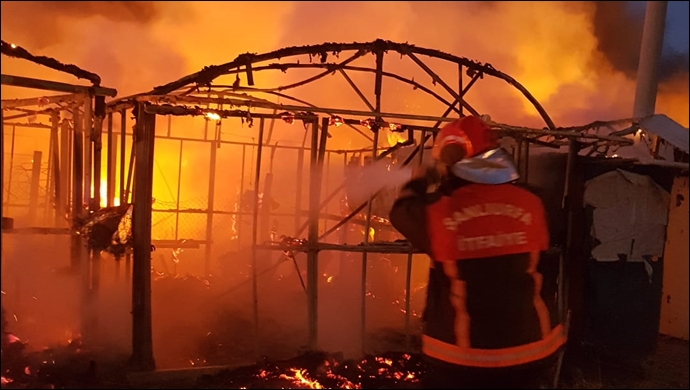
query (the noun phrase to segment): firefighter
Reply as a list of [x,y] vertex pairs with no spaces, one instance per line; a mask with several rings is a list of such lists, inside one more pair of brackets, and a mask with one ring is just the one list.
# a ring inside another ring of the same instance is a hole
[[540,197],[514,182],[518,177],[516,170],[484,121],[477,116],[467,116],[448,124],[438,133],[432,152],[436,166],[418,171],[403,187],[390,212],[390,222],[415,247],[427,254],[431,260],[422,341],[422,352],[428,364],[425,388],[539,388],[555,367],[556,353],[564,346],[566,339],[563,327],[551,320],[549,310],[540,294],[542,277],[537,271],[540,253],[548,248],[549,240],[544,208]]

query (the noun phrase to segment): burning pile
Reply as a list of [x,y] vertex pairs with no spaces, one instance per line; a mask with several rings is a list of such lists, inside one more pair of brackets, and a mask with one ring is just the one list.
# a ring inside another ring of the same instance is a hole
[[132,205],[128,204],[111,207],[105,207],[89,214],[84,218],[75,218],[74,223],[74,227],[80,234],[86,238],[91,248],[96,252],[106,251],[119,258],[131,244],[132,230]]
[[199,388],[290,388],[325,389],[333,388],[350,389],[374,388],[383,389],[407,389],[418,388],[423,369],[421,360],[418,356],[405,353],[391,353],[380,356],[368,356],[360,360],[347,360],[343,361],[342,357],[320,353],[311,353],[296,358],[275,363],[268,362],[200,378],[194,387]]
[[55,384],[60,383],[61,387],[82,386],[88,386],[95,378],[95,363],[88,354],[83,351],[80,339],[70,340],[65,345],[53,348],[48,348],[38,351],[30,351],[26,342],[9,332],[6,328],[5,310],[2,308],[2,330],[1,367],[2,375],[0,379],[3,388],[14,389],[23,389],[32,388],[37,389],[48,388],[55,388]]

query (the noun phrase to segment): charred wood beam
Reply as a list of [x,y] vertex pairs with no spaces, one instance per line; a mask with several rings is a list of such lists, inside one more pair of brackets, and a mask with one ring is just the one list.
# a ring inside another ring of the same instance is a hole
[[148,371],[155,369],[155,364],[153,352],[153,342],[151,308],[151,227],[152,193],[155,125],[156,117],[140,109],[136,121],[136,135],[134,145],[137,156],[135,181],[136,179],[132,215],[133,263],[132,286],[132,353],[130,362],[136,369]]
[[[180,102],[186,102],[205,105],[213,103],[239,107],[246,106],[250,106],[254,108],[276,109],[298,113],[302,112],[321,113],[331,113],[337,115],[349,115],[365,117],[371,116],[371,112],[364,111],[330,108],[314,108],[298,106],[259,102],[253,101],[249,104],[245,101],[237,99],[227,99],[196,97],[179,96],[139,96],[135,100],[149,102],[159,104],[176,104]],[[381,112],[379,116],[401,119],[428,121],[438,121],[449,122],[455,119],[434,117],[422,115],[400,114]],[[197,106],[198,116],[208,112],[213,112],[220,113],[219,110],[207,109],[203,109]],[[193,111],[183,112],[177,115],[193,115]],[[228,110],[223,110],[223,114]]]
[[[280,86],[274,90],[282,91],[299,87],[320,79],[332,73],[334,70],[328,70],[306,79],[286,86]],[[345,60],[334,66],[339,67],[345,66],[350,63],[366,54],[366,52],[362,51],[358,51],[357,53]],[[201,85],[210,85],[210,81],[208,82],[201,83]],[[249,84],[250,86],[254,84]]]
[[304,55],[321,55],[321,62],[325,62],[329,53],[335,56],[342,52],[358,50],[367,53],[372,53],[380,50],[384,52],[393,51],[403,54],[411,52],[438,58],[464,65],[469,68],[480,71],[495,77],[503,78],[507,81],[515,81],[508,76],[488,65],[432,49],[421,48],[408,44],[403,44],[379,39],[368,43],[326,43],[318,45],[313,45],[294,47],[289,47],[262,54],[256,54],[248,53],[239,55],[235,60],[224,64],[205,67],[200,71],[154,89],[150,94],[166,94],[190,84],[197,83],[201,80],[212,80],[226,73],[231,69],[244,65],[248,62],[255,63],[275,59]]
[[[338,64],[310,64],[289,63],[285,64],[271,64],[264,66],[255,68],[254,71],[267,70],[280,70],[284,72],[288,69],[297,68],[328,68],[334,71],[338,70],[347,71],[354,71],[370,73],[376,74],[376,69],[356,66],[338,66]],[[414,91],[418,89],[430,95],[447,106],[451,106],[451,102],[445,99],[430,89],[419,83],[412,80],[393,73],[382,71],[381,74],[385,77],[391,78],[413,86]],[[239,87],[235,90],[243,90],[261,92],[267,93],[271,92],[275,92],[277,88],[268,89],[254,88]],[[224,86],[212,86],[212,88],[228,88]],[[453,108],[454,112],[461,113],[458,109]]]
[[117,92],[115,89],[97,86],[90,87],[37,79],[10,75],[1,75],[0,80],[0,84],[5,85],[37,89],[61,92],[70,93],[78,93],[89,94],[97,96],[105,96],[112,97],[116,96]]
[[35,98],[15,99],[8,99],[2,100],[1,105],[2,109],[13,109],[28,106],[45,106],[49,104],[70,103],[80,103],[84,95],[71,93],[65,95],[47,96]]
[[319,55],[322,63],[326,62],[329,53],[335,56],[344,51],[357,51],[367,53],[396,51],[401,54],[418,54],[440,59],[465,66],[470,73],[480,72],[503,80],[517,89],[533,104],[551,130],[556,128],[551,119],[543,108],[524,86],[508,75],[495,69],[489,64],[485,64],[449,54],[438,50],[417,47],[412,45],[379,40],[367,43],[326,43],[318,45],[295,47],[289,47],[262,54],[247,53],[238,56],[235,60],[224,64],[205,67],[200,71],[164,85],[156,87],[147,94],[168,94],[191,84],[208,84],[216,78],[230,71],[243,65],[294,56],[305,55]]
[[0,49],[3,55],[16,58],[24,59],[43,66],[62,72],[70,74],[78,78],[88,80],[95,86],[100,86],[101,78],[96,74],[85,70],[73,64],[65,64],[53,58],[45,56],[35,56],[22,47],[0,40]]

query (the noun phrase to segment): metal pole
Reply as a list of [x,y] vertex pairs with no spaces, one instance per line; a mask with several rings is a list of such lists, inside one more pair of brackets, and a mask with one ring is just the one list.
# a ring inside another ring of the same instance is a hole
[[258,292],[257,251],[258,237],[259,198],[258,198],[261,169],[261,161],[263,145],[264,125],[265,123],[264,118],[260,118],[259,131],[257,143],[257,155],[256,168],[254,180],[253,205],[252,226],[252,244],[251,248],[252,268],[252,284],[253,306],[253,313],[255,329],[256,356],[260,355],[259,323]]
[[[322,190],[321,193],[320,198],[326,195],[326,191],[328,190],[330,177],[331,152],[326,151],[325,172],[321,180],[322,181],[321,186]],[[324,210],[326,214],[329,214],[330,208],[330,202],[326,202]],[[325,219],[325,223],[324,225],[325,229],[328,229],[330,221],[329,219]]]
[[411,346],[410,327],[410,314],[411,282],[412,264],[413,254],[411,250],[407,257],[406,271],[405,292],[405,342],[406,350],[410,350]]
[[70,141],[70,132],[72,130],[67,119],[63,118],[60,127],[60,171],[62,172],[61,179],[61,186],[60,197],[58,201],[60,218],[62,222],[57,226],[66,226],[67,216],[69,212],[70,202],[71,172],[70,168],[71,164]]
[[[61,185],[60,158],[58,129],[59,125],[59,112],[54,110],[51,114],[51,142],[52,168],[54,188],[54,192],[52,198],[55,207],[54,214],[54,223],[55,227],[59,227],[61,225],[62,217],[61,211],[62,207],[61,201],[63,188]],[[65,174],[63,170],[63,175]]]
[[[104,110],[105,102],[96,96],[93,117],[93,128],[90,134],[92,138],[93,146],[93,188],[94,186],[92,205],[92,212],[101,208],[101,189],[102,155],[102,131],[104,115]],[[100,286],[101,251],[91,249],[92,254],[89,297],[88,306],[91,328],[91,332],[96,332],[98,324],[98,317],[93,309],[94,307],[93,303]]]
[[[4,214],[8,214],[10,200],[12,179],[13,164],[14,154],[15,140],[16,130],[16,126],[12,126],[12,132],[10,152],[10,158],[8,170],[8,177],[5,206],[4,209]],[[3,137],[4,135],[4,122],[3,125]],[[4,171],[4,160],[3,162],[3,173]],[[0,110],[0,113],[2,113],[2,110]],[[3,146],[4,148],[4,141]]]
[[107,113],[107,141],[108,147],[107,151],[106,176],[107,185],[106,186],[106,206],[110,207],[114,206],[115,182],[116,145],[116,137],[113,133],[113,113]]
[[242,237],[241,233],[242,229],[243,204],[242,201],[244,192],[245,172],[246,150],[246,145],[242,145],[242,151],[241,172],[240,176],[239,197],[237,201],[237,213],[238,213],[235,217],[237,222],[236,225],[236,232],[237,236],[238,250],[242,247]]
[[220,138],[221,128],[221,123],[220,121],[216,123],[214,139],[210,144],[210,158],[207,211],[206,235],[205,252],[205,273],[206,277],[211,276],[211,257],[212,253],[213,227],[215,184],[216,169],[217,161],[217,149],[221,146],[216,141]]
[[42,151],[33,151],[32,165],[29,200],[29,220],[32,227],[36,222],[36,215],[38,204],[38,196],[40,180],[41,169]]
[[633,117],[639,118],[655,114],[655,108],[659,75],[659,67],[662,51],[664,37],[666,16],[667,12],[667,1],[647,1],[646,6],[638,70],[633,111]]
[[127,123],[126,110],[122,109],[120,112],[121,123],[120,124],[120,139],[121,143],[120,148],[120,163],[119,167],[120,173],[120,189],[119,193],[120,199],[120,204],[123,205],[127,202],[127,197],[125,191],[125,165],[126,143],[126,127]]
[[181,139],[180,144],[178,158],[178,171],[177,184],[176,205],[176,209],[175,232],[175,239],[178,240],[179,238],[179,218],[181,187],[182,164],[183,142]]
[[134,166],[136,157],[136,137],[133,137],[134,139],[132,143],[130,154],[127,177],[125,193],[125,200],[128,204],[132,198],[132,194],[135,189],[132,181],[135,174],[134,170]]
[[308,236],[309,250],[307,254],[307,291],[308,299],[307,303],[308,313],[308,345],[311,350],[315,350],[318,343],[318,262],[319,210],[324,158],[327,139],[329,118],[322,118],[320,138],[319,135],[319,128],[317,120],[312,121],[312,134],[311,143],[310,166],[309,217],[309,229]]
[[[463,68],[462,64],[458,64],[458,92],[460,97],[464,96],[463,95]],[[464,114],[464,107],[461,103],[459,109],[459,117],[463,118]]]
[[49,136],[48,154],[47,163],[46,177],[45,184],[45,193],[43,199],[43,219],[44,223],[48,223],[48,213],[54,196],[54,192],[51,192],[52,181],[53,175],[53,166],[52,162],[54,157],[53,150],[56,145],[55,144],[53,136],[52,123],[52,114],[51,117],[51,128]]
[[301,225],[302,197],[303,176],[304,164],[304,150],[298,148],[297,153],[297,165],[295,195],[295,236],[299,236],[302,231]]
[[154,157],[155,129],[156,115],[145,113],[145,103],[139,103],[136,125],[135,149],[138,157],[136,161],[135,187],[132,225],[133,237],[133,258],[132,293],[132,355],[131,362],[134,367],[141,370],[155,370],[155,363],[153,353],[151,306],[151,236],[152,192]]
[[93,158],[92,155],[92,145],[93,123],[92,96],[87,94],[83,104],[84,114],[83,119],[84,125],[83,129],[84,135],[84,185],[83,189],[84,195],[83,199],[90,212],[92,209],[92,167]]
[[[361,287],[361,306],[360,331],[362,352],[366,352],[366,297],[368,264],[367,259],[368,255],[366,248],[369,242],[369,234],[373,200],[373,196],[367,200],[367,208],[365,224],[364,243],[365,249],[362,254]],[[376,51],[376,74],[374,91],[375,93],[375,112],[378,114],[381,112],[381,95],[383,63],[383,51]],[[378,129],[372,129],[374,132],[373,143],[372,164],[376,162],[377,158],[379,135]],[[376,116],[377,122],[381,120],[380,115]]]
[[[83,125],[77,105],[73,110],[73,123],[74,127],[73,134],[72,152],[73,154],[72,161],[73,165],[72,194],[72,204],[70,218],[72,222],[75,218],[82,217],[83,205],[83,159]],[[73,232],[71,244],[71,264],[73,271],[79,270],[81,260],[82,246],[81,236]],[[70,221],[70,227],[72,227],[72,223]]]

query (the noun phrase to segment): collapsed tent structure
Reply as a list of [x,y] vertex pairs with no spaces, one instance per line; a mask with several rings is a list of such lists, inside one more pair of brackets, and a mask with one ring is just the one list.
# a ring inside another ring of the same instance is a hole
[[[687,222],[688,131],[661,115],[604,122],[565,128],[556,126],[537,100],[518,81],[491,66],[435,50],[377,39],[373,42],[290,47],[263,54],[244,54],[225,64],[206,67],[198,72],[140,94],[104,101],[116,91],[96,85],[81,87],[2,74],[2,85],[68,92],[75,95],[3,100],[3,237],[37,234],[68,234],[72,269],[80,274],[82,296],[81,336],[96,343],[99,316],[90,310],[104,276],[102,253],[70,221],[89,220],[99,208],[131,211],[131,244],[122,255],[126,265],[122,282],[131,284],[131,360],[137,369],[152,370],[157,360],[152,321],[152,282],[158,274],[174,273],[163,259],[158,266],[153,250],[169,249],[176,267],[182,250],[193,253],[201,278],[218,274],[225,254],[230,264],[223,270],[247,282],[249,318],[242,336],[256,345],[254,351],[240,350],[246,355],[266,353],[264,319],[261,314],[261,279],[280,268],[287,257],[304,291],[305,344],[310,350],[322,347],[325,332],[343,332],[335,325],[323,327],[323,285],[339,277],[357,282],[346,290],[360,302],[349,328],[357,329],[361,351],[371,350],[371,280],[396,286],[400,296],[395,311],[402,314],[404,348],[412,349],[416,321],[410,300],[415,293],[413,260],[425,267],[416,250],[398,238],[385,219],[386,202],[376,203],[388,190],[375,185],[368,196],[355,203],[341,192],[347,188],[346,166],[354,167],[355,183],[363,184],[356,171],[369,163],[382,161],[390,172],[411,164],[421,164],[438,129],[456,116],[493,114],[476,110],[464,96],[484,78],[501,80],[517,90],[536,109],[544,123],[543,129],[497,123],[486,117],[512,154],[524,181],[542,188],[551,217],[552,247],[544,261],[545,289],[561,321],[581,325],[577,337],[586,333],[585,318],[598,318],[586,307],[584,274],[590,261],[637,262],[645,267],[664,262],[664,286],[679,286],[683,274],[674,270],[687,266],[687,241],[678,238]],[[48,175],[43,175],[39,153],[27,207],[13,205],[7,161],[7,133],[42,128],[50,138]],[[368,109],[315,104],[289,93],[322,81],[337,74]],[[385,110],[383,80],[397,82],[439,103],[444,113],[412,113]],[[196,181],[190,187],[206,193],[201,205],[184,207],[180,202],[185,148],[191,145],[205,158],[191,168]],[[677,313],[676,299],[662,308],[659,288],[657,310],[649,309],[649,322],[659,324],[661,314],[662,329],[675,336],[684,321],[687,339],[687,309],[683,320]],[[404,57],[420,69],[429,83],[385,70],[389,57]],[[343,137],[344,130],[370,144],[362,149],[330,149],[329,139]],[[311,74],[288,84],[261,84],[261,74],[269,72]],[[399,257],[402,285],[379,269],[385,258]],[[37,61],[22,48],[2,42],[2,54]],[[457,81],[445,81],[428,63],[457,69]],[[642,175],[657,168],[673,179],[671,187]],[[198,215],[196,233],[180,233],[180,221]],[[373,76],[373,100],[357,85],[364,75]],[[155,231],[157,214],[176,221],[167,232]],[[158,154],[178,167],[170,172],[156,167]],[[28,116],[49,116],[50,124],[18,122]],[[167,204],[156,195],[159,187],[177,195]],[[19,255],[6,255],[3,238],[3,270]],[[50,217],[39,223],[35,211],[41,207]],[[28,222],[13,226],[5,223],[5,216]],[[579,243],[597,240],[586,253]],[[165,178],[177,175],[173,192]],[[118,254],[114,275],[123,273]],[[14,275],[3,272],[3,284]],[[588,221],[587,207],[595,208]],[[281,131],[289,135],[276,142]],[[628,150],[643,151],[627,157]],[[373,66],[358,64],[373,59]],[[331,265],[337,272],[323,272]],[[269,284],[277,285],[274,273]],[[672,154],[662,151],[669,144]]]

